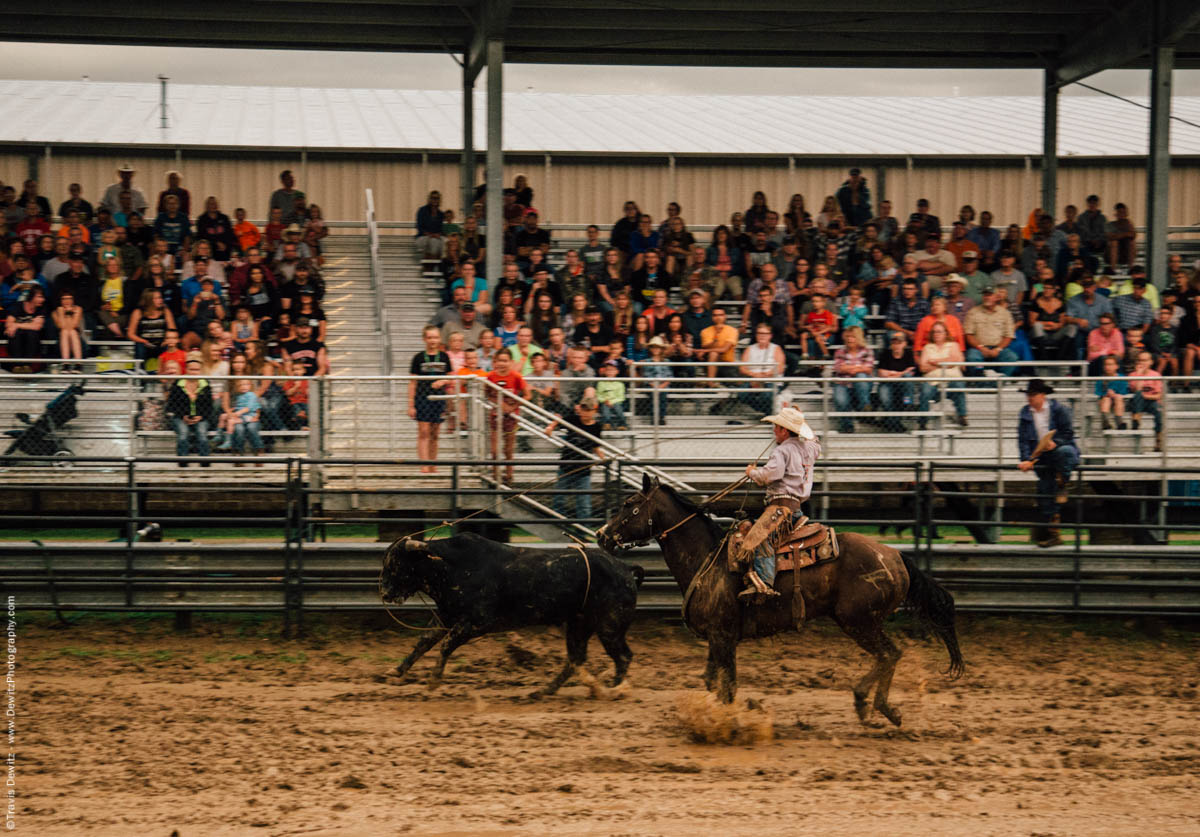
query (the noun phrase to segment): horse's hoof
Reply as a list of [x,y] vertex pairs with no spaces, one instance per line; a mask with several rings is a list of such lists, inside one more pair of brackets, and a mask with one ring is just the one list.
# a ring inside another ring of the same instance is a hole
[[893,724],[898,727],[902,725],[902,715],[900,711],[884,704],[883,706],[878,706],[877,708],[884,717]]
[[860,720],[864,724],[866,724],[870,715],[870,706],[866,699],[855,696],[855,710]]
[[552,694],[553,693],[543,689],[538,689],[531,692],[527,695],[528,698],[534,700],[539,700]]

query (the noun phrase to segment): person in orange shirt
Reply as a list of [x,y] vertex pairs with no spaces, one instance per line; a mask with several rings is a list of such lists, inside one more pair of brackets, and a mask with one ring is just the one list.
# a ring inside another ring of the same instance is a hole
[[954,222],[951,240],[943,248],[955,255],[957,271],[965,268],[966,253],[973,253],[975,258],[979,258],[977,245],[966,237],[968,229],[962,220]]
[[[488,370],[480,368],[478,355],[478,351],[474,348],[467,348],[464,352],[463,365],[454,373],[459,376],[474,376],[486,378],[489,374]],[[468,429],[467,414],[467,405],[465,399],[460,399],[458,409],[459,426],[463,429]],[[459,394],[467,392],[467,384],[464,380],[458,387]]]
[[233,231],[238,241],[240,250],[245,253],[252,248],[258,246],[263,236],[257,226],[247,220],[245,208],[236,208],[235,213],[236,222]]
[[[965,338],[961,323],[958,318],[948,314],[948,307],[944,297],[935,297],[930,302],[930,314],[921,319],[915,331],[914,340],[914,353],[919,354],[929,340],[929,332],[934,324],[940,322],[946,326],[949,339],[957,342],[960,348],[965,351]],[[956,273],[951,275],[956,278]]]
[[71,211],[68,217],[59,229],[58,234],[61,237],[70,237],[73,230],[78,231],[84,244],[90,244],[90,233],[87,227],[80,222],[80,214],[76,211]]

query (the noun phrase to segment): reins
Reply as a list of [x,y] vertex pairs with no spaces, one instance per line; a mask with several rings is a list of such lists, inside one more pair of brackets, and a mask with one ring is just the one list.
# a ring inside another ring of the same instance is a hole
[[[704,511],[711,505],[731,493],[744,483],[749,480],[748,475],[744,475],[737,480],[729,484],[718,492],[697,505],[697,509],[658,535],[651,532],[654,539],[663,540],[669,534]],[[773,443],[773,439],[755,458],[756,463]],[[746,498],[743,498],[742,508],[744,508]]]

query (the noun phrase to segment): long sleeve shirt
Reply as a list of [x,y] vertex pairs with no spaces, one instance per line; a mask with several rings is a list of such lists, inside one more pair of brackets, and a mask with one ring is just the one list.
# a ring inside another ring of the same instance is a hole
[[765,487],[768,501],[776,497],[786,497],[802,501],[807,500],[812,490],[814,465],[821,453],[821,446],[818,440],[805,440],[798,437],[790,437],[775,448],[765,465],[751,470],[749,476],[752,481]]

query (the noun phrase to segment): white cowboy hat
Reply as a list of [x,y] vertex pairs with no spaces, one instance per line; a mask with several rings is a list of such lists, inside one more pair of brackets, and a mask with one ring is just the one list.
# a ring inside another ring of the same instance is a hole
[[760,421],[774,424],[796,433],[802,438],[808,440],[815,440],[815,433],[808,424],[803,413],[794,407],[783,407],[778,414],[765,417]]

